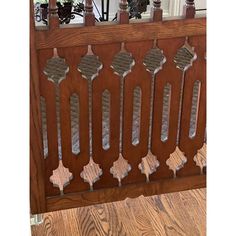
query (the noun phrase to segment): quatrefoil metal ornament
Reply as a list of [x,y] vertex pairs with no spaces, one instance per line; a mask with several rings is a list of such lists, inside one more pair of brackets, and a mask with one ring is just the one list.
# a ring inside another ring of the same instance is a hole
[[118,180],[119,186],[123,185],[121,183],[122,179],[126,177],[127,176],[129,171],[131,170],[131,166],[128,162],[128,161],[123,158],[122,154],[120,154],[118,160],[117,159],[114,163],[113,161],[113,165],[110,169],[110,172],[113,176],[115,178]]
[[194,47],[191,47],[188,42],[188,37],[186,37],[185,44],[179,49],[178,49],[177,53],[174,58],[174,62],[176,63],[176,67],[183,71],[185,71],[190,67],[192,66],[193,62],[197,59],[197,55],[194,51]]
[[112,62],[111,66],[116,74],[120,76],[120,77],[124,77],[130,72],[131,72],[132,67],[135,65],[135,62],[133,58],[131,53],[127,52],[125,48],[124,43],[122,43],[120,52],[117,54],[115,56]]
[[103,66],[101,62],[99,60],[98,56],[94,55],[93,51],[92,50],[91,45],[88,45],[88,49],[87,54],[83,57],[82,58],[78,66],[78,69],[81,73],[83,77],[87,79],[92,80],[96,78],[99,72],[102,68]]
[[48,60],[47,61],[46,66],[44,70],[45,75],[47,76],[49,81],[51,81],[57,85],[59,85],[62,80],[66,78],[66,74],[67,74],[69,70],[69,66],[66,63],[64,58],[59,57],[57,52],[57,48],[54,48],[53,51],[53,57]]
[[176,172],[182,168],[183,168],[184,165],[187,161],[187,159],[182,151],[181,151],[177,146],[175,150],[171,155],[170,153],[170,157],[166,160],[166,164],[168,165],[170,170],[172,170],[174,174],[174,178],[176,178]]
[[149,182],[149,176],[155,172],[156,172],[156,171],[160,164],[156,157],[157,156],[155,156],[150,152],[152,151],[149,151],[146,157],[142,158],[142,162],[139,164],[138,168],[140,169],[142,174],[145,174],[146,178],[146,181]]
[[89,183],[90,189],[92,192],[93,188],[93,184],[100,179],[100,177],[102,174],[102,170],[99,166],[99,165],[94,162],[92,158],[91,157],[89,162],[85,167],[84,165],[83,170],[80,175],[84,180],[85,182]]
[[64,189],[70,182],[73,178],[73,176],[69,169],[64,167],[62,162],[60,159],[59,164],[59,165],[57,169],[53,170],[53,174],[50,177],[50,182],[54,184],[53,185],[54,187],[58,187],[61,193],[61,195],[63,195],[63,191]]
[[203,174],[203,170],[206,166],[206,144],[204,143],[203,147],[199,150],[198,150],[196,155],[194,157],[194,161],[195,161],[197,166],[199,166],[201,170],[201,174]]
[[163,65],[166,61],[166,59],[163,53],[163,50],[159,49],[156,45],[156,41],[154,42],[154,46],[153,48],[149,50],[144,59],[143,63],[146,67],[146,68],[151,74],[155,74],[160,70],[161,70]]

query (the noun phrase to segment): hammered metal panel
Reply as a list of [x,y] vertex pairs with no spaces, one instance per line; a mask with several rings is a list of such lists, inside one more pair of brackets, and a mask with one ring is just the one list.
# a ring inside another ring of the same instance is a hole
[[189,45],[188,40],[187,38],[185,42],[185,43],[177,52],[177,53],[174,58],[174,62],[176,63],[177,68],[178,68],[183,71],[186,71],[192,64],[197,58],[197,54],[194,52],[194,48]]
[[122,43],[121,50],[118,54],[116,54],[112,62],[111,66],[116,74],[117,74],[121,77],[125,77],[129,72],[131,72],[132,67],[134,66],[135,62],[133,58],[131,53],[130,53],[125,50],[124,43]]
[[57,53],[57,49],[54,49],[54,53],[53,57],[48,60],[44,69],[44,72],[48,79],[49,80],[58,85],[59,85],[62,80],[65,79],[66,75],[67,74],[69,70],[69,66],[66,63],[64,58],[59,57]]
[[156,47],[155,47],[151,49],[150,49],[148,53],[146,55],[143,62],[147,69],[150,73],[155,74],[160,70],[162,69],[162,65],[166,62],[166,59],[164,55],[162,50]]
[[79,130],[79,99],[78,95],[74,93],[70,97],[70,103],[71,121],[71,133],[72,149],[72,153],[76,155],[78,155],[80,151]]
[[104,150],[108,150],[110,147],[110,93],[107,89],[103,92],[102,97],[102,138],[103,148]]
[[89,44],[87,54],[83,57],[82,57],[80,62],[78,66],[78,69],[81,73],[84,78],[93,80],[94,79],[95,79],[98,74],[99,70],[101,70],[103,66],[101,62],[99,60],[98,56],[94,55],[94,54],[90,45]]
[[190,138],[194,138],[196,134],[197,124],[198,115],[198,111],[200,95],[201,82],[198,80],[197,79],[194,83],[193,90],[192,103],[191,114],[190,121],[189,136]]
[[171,86],[168,82],[164,87],[163,96],[163,103],[162,120],[161,137],[161,139],[163,142],[167,141],[168,137],[169,129],[169,118],[170,112],[171,94]]
[[45,98],[41,96],[40,98],[41,112],[42,131],[43,142],[43,146],[44,158],[47,158],[48,156],[48,144],[47,129],[47,125],[46,108],[46,103]]
[[132,129],[132,144],[134,145],[138,145],[140,140],[140,131],[141,113],[141,99],[142,93],[140,87],[136,87],[133,92],[133,112]]

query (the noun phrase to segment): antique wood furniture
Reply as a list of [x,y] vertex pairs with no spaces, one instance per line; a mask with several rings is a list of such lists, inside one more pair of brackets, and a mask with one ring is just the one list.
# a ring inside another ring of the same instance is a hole
[[154,0],[150,20],[130,21],[127,9],[127,0],[120,0],[117,22],[96,23],[91,0],[85,1],[84,25],[59,25],[56,0],[49,0],[49,26],[34,27],[33,1],[31,1],[30,56],[30,191],[31,213],[35,214],[69,208],[120,200],[141,195],[151,195],[202,187],[206,185],[205,135],[206,131],[206,18],[195,17],[194,0],[187,0],[184,9],[184,15],[175,19],[162,19],[161,1]]

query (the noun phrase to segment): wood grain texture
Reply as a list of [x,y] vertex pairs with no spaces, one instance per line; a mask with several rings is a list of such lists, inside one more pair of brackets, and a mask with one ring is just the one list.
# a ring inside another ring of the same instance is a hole
[[118,201],[123,200],[128,197],[132,198],[137,197],[141,195],[148,196],[159,194],[192,189],[206,187],[206,175],[199,175],[197,176],[185,177],[181,178],[160,180],[155,182],[135,184],[130,184],[125,186],[102,189],[90,192],[83,192],[71,194],[67,194],[63,196],[58,196],[47,198],[47,212],[76,207],[85,206],[96,204]]
[[36,30],[36,45],[37,49],[60,47],[70,47],[82,45],[95,44],[105,44],[121,42],[139,41],[148,40],[190,36],[199,35],[206,35],[206,18],[197,18],[195,19],[184,19],[172,20],[157,22],[123,24],[101,25],[97,26],[85,27],[76,27],[72,25],[68,28],[59,28],[52,31],[44,30]]
[[38,226],[32,226],[32,236],[52,235],[75,236],[101,236],[105,235],[120,236],[137,235],[174,236],[178,235],[185,236],[193,235],[206,236],[206,189],[195,189],[197,190],[186,191],[175,193],[166,194],[150,197],[145,197],[141,196],[135,199],[127,199],[123,201],[92,206],[62,211],[48,213],[44,214],[44,223]]
[[[45,192],[44,173],[44,165],[42,144],[41,133],[40,96],[39,87],[39,83],[38,62],[37,53],[35,45],[35,41],[34,20],[31,13],[30,26],[30,174],[30,206],[32,214],[43,212],[46,210]],[[31,1],[30,3],[30,8],[32,12],[33,6]]]

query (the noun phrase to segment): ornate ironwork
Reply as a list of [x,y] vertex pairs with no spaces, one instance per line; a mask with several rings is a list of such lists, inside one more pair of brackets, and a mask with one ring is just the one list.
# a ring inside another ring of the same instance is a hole
[[[43,21],[42,22],[47,25],[48,23],[48,14],[58,14],[60,22],[60,24],[69,24],[71,20],[75,19],[76,14],[77,15],[83,18],[83,14],[85,11],[90,12],[92,8],[91,6],[87,6],[82,2],[80,2],[75,4],[74,5],[72,1],[67,1],[69,2],[65,2],[62,4],[61,2],[57,2],[57,9],[55,9],[49,10],[48,3],[45,3],[41,4],[37,2],[35,5],[35,18],[37,22]],[[125,10],[128,9],[129,11],[129,19],[134,18],[138,19],[142,18],[141,14],[147,10],[147,6],[151,4],[149,0],[128,0],[126,4],[124,4],[120,3],[120,8]],[[101,0],[101,10],[100,12],[94,0],[92,0],[92,3],[99,16],[99,18],[95,18],[96,22],[103,21],[108,21],[109,19],[109,9],[110,1],[108,0],[106,2],[106,9],[105,9],[104,5],[104,0]],[[117,20],[117,15],[116,15],[113,20],[113,21]]]

